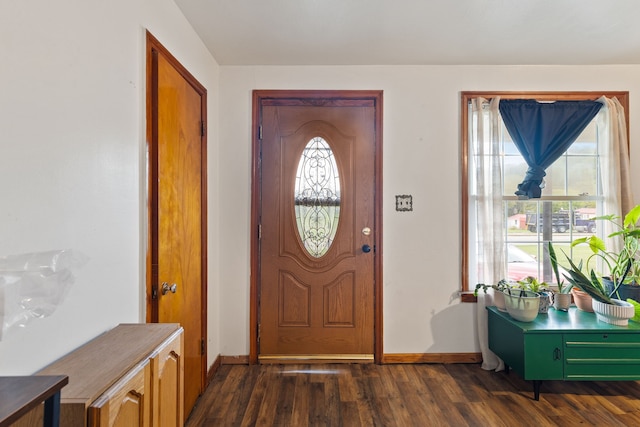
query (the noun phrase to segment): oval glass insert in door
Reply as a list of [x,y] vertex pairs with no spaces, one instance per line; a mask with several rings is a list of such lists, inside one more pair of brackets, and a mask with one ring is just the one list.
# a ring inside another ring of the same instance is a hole
[[298,233],[305,249],[311,257],[319,258],[328,252],[335,237],[338,225],[340,213],[340,180],[336,161],[333,153],[327,141],[321,137],[314,137],[306,145],[301,156],[297,169],[294,192],[295,212]]

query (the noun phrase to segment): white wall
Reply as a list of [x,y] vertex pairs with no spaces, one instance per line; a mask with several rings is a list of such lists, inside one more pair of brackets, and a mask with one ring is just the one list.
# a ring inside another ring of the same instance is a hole
[[[462,303],[452,296],[459,288],[460,234],[459,112],[461,91],[562,91],[621,90],[630,92],[631,142],[632,164],[640,165],[639,122],[640,66],[550,67],[546,66],[422,66],[304,67],[283,66],[255,67],[235,67],[223,66],[220,75],[220,105],[224,114],[220,129],[220,156],[226,160],[220,166],[221,186],[220,197],[236,208],[221,212],[221,238],[227,248],[220,259],[222,288],[221,333],[222,353],[226,355],[248,354],[249,248],[250,200],[251,93],[252,89],[376,89],[384,91],[383,153],[384,347],[384,353],[479,352],[474,324],[475,304]],[[396,194],[413,194],[413,212],[395,212]],[[634,172],[634,182],[638,182],[640,172]]]
[[[144,283],[146,243],[145,47],[145,30],[149,29],[208,90],[208,134],[210,204],[217,205],[218,66],[172,0],[3,0],[0,4],[0,217],[0,256],[57,249],[71,249],[89,256],[89,262],[76,273],[76,280],[67,297],[52,316],[33,321],[24,329],[10,331],[0,342],[0,375],[29,374],[118,323],[145,321]],[[209,348],[210,360],[220,353],[218,330],[217,246],[218,214],[210,207]]]
[[[459,92],[466,90],[628,90],[631,94],[631,164],[640,165],[637,126],[640,116],[638,97],[640,66],[554,67],[461,67],[374,66],[360,67],[219,67],[171,0],[56,0],[3,0],[0,7],[0,255],[68,248],[80,251],[91,259],[78,273],[68,297],[52,316],[34,321],[27,328],[14,332],[0,340],[0,375],[29,374],[118,323],[144,321],[145,187],[145,29],[149,29],[208,90],[209,152],[209,365],[217,355],[248,355],[251,90],[256,89],[384,89],[384,349],[385,353],[478,352],[474,326],[475,306],[452,298],[459,286]],[[401,213],[395,211],[395,194],[413,194],[414,211]]]

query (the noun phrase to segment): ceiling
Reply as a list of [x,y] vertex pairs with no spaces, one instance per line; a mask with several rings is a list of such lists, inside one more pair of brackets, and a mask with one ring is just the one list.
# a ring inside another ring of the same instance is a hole
[[220,65],[468,65],[640,64],[640,1],[636,0],[174,0],[178,5]]

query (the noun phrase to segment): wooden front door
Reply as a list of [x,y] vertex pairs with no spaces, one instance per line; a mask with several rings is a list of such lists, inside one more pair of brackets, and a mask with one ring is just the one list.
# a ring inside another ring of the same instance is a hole
[[258,92],[254,95],[259,121],[258,143],[259,147],[259,234],[258,239],[259,279],[257,284],[258,312],[258,355],[261,362],[280,362],[288,360],[374,360],[376,313],[376,263],[380,256],[379,225],[376,179],[381,94],[353,92]]
[[149,247],[147,275],[147,318],[148,322],[179,323],[184,329],[184,353],[182,359],[184,366],[184,411],[188,415],[204,387],[206,375],[206,142],[205,134],[206,90],[152,36],[148,35],[148,48],[149,192]]

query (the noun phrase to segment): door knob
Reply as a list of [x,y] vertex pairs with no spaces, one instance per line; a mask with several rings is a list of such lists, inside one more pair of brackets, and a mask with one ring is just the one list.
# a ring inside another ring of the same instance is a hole
[[174,293],[176,293],[177,288],[177,284],[175,283],[171,285],[170,286],[167,282],[163,282],[162,285],[162,289],[161,291],[163,296],[169,292]]
[[362,251],[365,253],[369,253],[371,251],[371,247],[368,245],[366,244],[362,246]]

